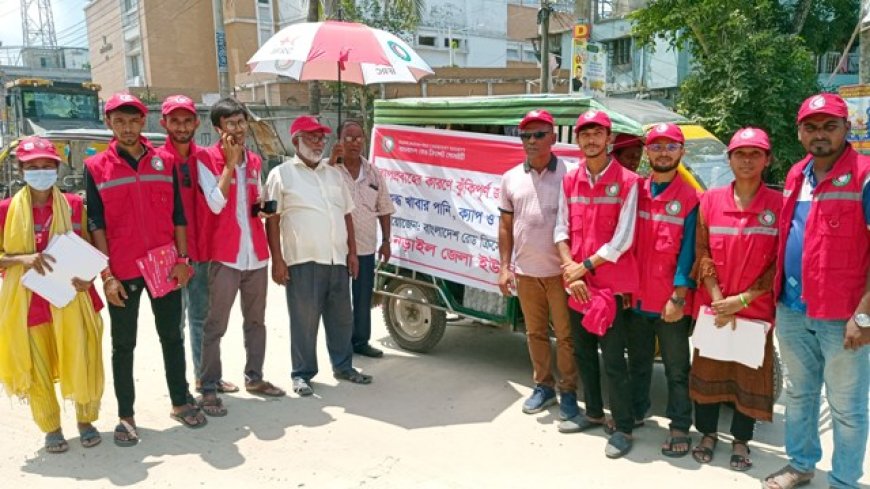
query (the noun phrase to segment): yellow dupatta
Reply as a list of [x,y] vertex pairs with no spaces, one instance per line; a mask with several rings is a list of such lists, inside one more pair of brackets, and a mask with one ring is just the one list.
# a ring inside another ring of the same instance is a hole
[[[104,375],[102,359],[102,320],[95,311],[88,292],[78,292],[71,303],[62,308],[51,307],[53,333],[56,339],[58,364],[53,370],[57,372],[63,398],[85,405],[101,401],[104,385]],[[30,346],[27,321],[31,292],[20,284],[24,269],[20,266],[8,267],[0,292],[0,380],[9,394],[25,398],[31,386],[33,363]],[[3,232],[3,247],[6,254],[22,254],[35,253],[36,249],[30,190],[26,186],[12,198]],[[52,220],[49,236],[64,234],[72,230],[71,214],[68,202],[57,187],[52,187]]]

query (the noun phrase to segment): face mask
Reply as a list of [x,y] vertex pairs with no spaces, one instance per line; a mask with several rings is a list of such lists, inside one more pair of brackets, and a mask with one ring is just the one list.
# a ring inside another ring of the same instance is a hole
[[44,191],[49,189],[57,182],[57,170],[47,169],[49,170],[24,170],[23,178],[26,183],[35,190],[40,191]]

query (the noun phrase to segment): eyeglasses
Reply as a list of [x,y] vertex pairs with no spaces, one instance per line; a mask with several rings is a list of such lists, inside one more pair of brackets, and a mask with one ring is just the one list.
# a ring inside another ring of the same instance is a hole
[[347,143],[352,143],[350,142],[360,143],[363,141],[363,137],[359,136],[346,136],[342,139]]
[[683,144],[675,143],[662,144],[656,143],[658,144],[650,144],[645,146],[649,151],[658,152],[668,151],[669,152],[676,151],[682,148]]
[[241,120],[237,121],[226,121],[224,124],[227,131],[243,130],[247,129],[249,123],[245,120]]
[[520,139],[524,141],[528,141],[533,137],[538,140],[540,140],[553,133],[550,131],[538,131],[536,132],[521,132],[519,135]]

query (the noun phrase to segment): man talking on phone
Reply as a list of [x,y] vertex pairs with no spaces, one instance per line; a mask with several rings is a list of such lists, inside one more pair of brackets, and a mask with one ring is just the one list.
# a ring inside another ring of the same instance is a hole
[[286,392],[264,380],[262,371],[265,354],[266,336],[265,319],[269,250],[262,218],[268,217],[262,200],[261,159],[244,145],[248,127],[248,111],[233,98],[223,98],[211,107],[210,119],[220,138],[216,144],[199,152],[197,156],[199,184],[205,196],[202,215],[206,221],[204,228],[210,230],[210,234],[202,238],[208,240],[209,257],[213,260],[210,266],[208,283],[210,305],[203,332],[201,367],[202,395],[199,399],[200,408],[209,416],[226,416],[227,410],[217,395],[218,383],[223,377],[220,354],[220,342],[227,329],[230,314],[237,292],[240,292],[246,362],[244,369],[245,387],[249,393],[272,397],[282,397]]

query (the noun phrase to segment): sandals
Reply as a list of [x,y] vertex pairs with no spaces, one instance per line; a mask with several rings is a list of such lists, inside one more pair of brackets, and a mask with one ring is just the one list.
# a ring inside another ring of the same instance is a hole
[[211,417],[225,417],[228,413],[227,409],[223,406],[222,400],[214,394],[209,395],[203,395],[198,397],[197,401],[197,405],[201,412]]
[[44,447],[47,453],[58,454],[66,452],[69,448],[69,446],[63,435],[60,431],[50,433],[46,434],[45,439]]
[[137,445],[139,442],[139,438],[135,426],[126,421],[121,419],[115,428],[114,433],[114,444],[120,447],[131,447]]
[[251,383],[246,383],[245,387],[247,392],[256,395],[271,397],[283,397],[287,394],[285,391],[275,386],[271,383],[263,380],[259,380]]
[[[612,435],[617,432],[617,429],[613,418],[608,418],[603,424],[602,422],[604,432],[609,435]],[[636,429],[645,426],[645,421],[642,419],[637,419],[634,421],[633,428]]]
[[337,372],[334,372],[334,378],[341,380],[346,380],[356,384],[370,384],[374,378],[372,376],[364,374],[354,369],[349,369],[349,370]]
[[[670,435],[666,440],[665,444],[662,446],[661,451],[662,455],[673,458],[678,458],[683,457],[688,454],[691,450],[692,441],[690,436],[686,435]],[[680,445],[686,446],[684,450],[678,450],[673,447]]]
[[790,489],[807,484],[811,481],[814,476],[814,472],[803,472],[796,469],[789,465],[787,465],[778,471],[766,477],[763,482],[764,489]]
[[[705,434],[699,443],[691,452],[694,459],[701,464],[709,464],[713,459],[714,451],[718,443],[718,437],[715,435],[707,435]],[[704,445],[705,440],[712,440],[712,447],[704,446]]]
[[99,432],[94,426],[89,426],[84,429],[79,430],[80,438],[80,442],[83,448],[90,448],[100,444],[102,440],[101,436]]
[[[732,442],[732,454],[730,458],[730,466],[732,470],[743,472],[752,468],[753,464],[751,460],[748,456],[751,452],[746,443],[748,442],[736,440]],[[746,448],[747,455],[746,456],[735,453],[733,453],[735,448],[741,445]]]
[[193,407],[189,407],[180,413],[170,412],[170,418],[192,429],[198,429],[204,427],[207,423],[207,419],[199,408]]
[[[216,384],[216,389],[218,393],[235,393],[239,391],[239,387],[232,383],[221,379]],[[200,380],[196,380],[195,392],[202,393],[202,385]]]

